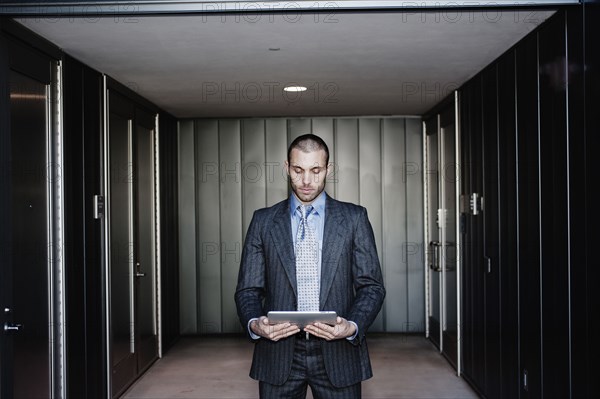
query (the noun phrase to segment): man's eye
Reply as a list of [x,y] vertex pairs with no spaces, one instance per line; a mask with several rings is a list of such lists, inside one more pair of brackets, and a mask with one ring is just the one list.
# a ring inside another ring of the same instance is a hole
[[321,170],[320,168],[313,168],[312,172],[315,174],[319,174]]
[[296,168],[294,169],[295,173],[302,173],[302,169],[298,168]]

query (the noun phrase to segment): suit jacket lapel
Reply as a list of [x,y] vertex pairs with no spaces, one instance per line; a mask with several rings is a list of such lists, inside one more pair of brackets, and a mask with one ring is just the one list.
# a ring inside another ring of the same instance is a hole
[[327,299],[333,280],[336,271],[338,266],[338,261],[341,254],[344,239],[345,219],[338,202],[327,196],[326,201],[324,235],[323,239],[321,271],[320,303],[322,307]]
[[297,291],[295,257],[291,228],[291,220],[289,210],[289,200],[282,203],[273,218],[273,226],[271,230],[272,238],[284,269],[290,281],[297,298]]

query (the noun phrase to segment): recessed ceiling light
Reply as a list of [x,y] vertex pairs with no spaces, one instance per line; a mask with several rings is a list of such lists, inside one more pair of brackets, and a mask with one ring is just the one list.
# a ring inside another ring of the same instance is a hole
[[270,46],[269,51],[280,51],[280,48],[278,47],[271,47]]
[[306,87],[302,86],[287,86],[282,90],[289,92],[299,92],[306,91],[307,89]]

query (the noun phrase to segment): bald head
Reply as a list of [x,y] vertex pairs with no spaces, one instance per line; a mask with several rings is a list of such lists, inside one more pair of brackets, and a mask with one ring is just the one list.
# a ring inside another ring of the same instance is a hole
[[287,154],[288,164],[290,161],[290,156],[293,149],[297,149],[305,153],[313,152],[321,150],[325,151],[326,157],[326,166],[329,162],[329,150],[327,144],[320,137],[313,134],[306,134],[298,137],[291,143],[288,149],[288,156]]

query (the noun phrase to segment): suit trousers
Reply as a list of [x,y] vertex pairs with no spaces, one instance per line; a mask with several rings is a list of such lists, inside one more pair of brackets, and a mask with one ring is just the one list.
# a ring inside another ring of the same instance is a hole
[[293,360],[290,374],[288,380],[282,385],[274,385],[260,381],[259,385],[260,399],[306,399],[308,385],[310,386],[314,399],[361,399],[361,382],[347,387],[339,388],[334,387],[329,380],[325,367],[321,347],[322,339],[312,336],[308,339],[305,338],[305,333],[301,332],[298,336],[287,338],[296,340]]

